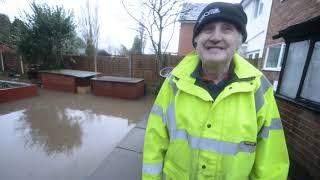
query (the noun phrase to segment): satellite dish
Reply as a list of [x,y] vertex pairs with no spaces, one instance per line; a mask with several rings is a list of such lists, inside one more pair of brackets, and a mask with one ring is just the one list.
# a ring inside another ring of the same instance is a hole
[[174,68],[175,67],[166,67],[162,69],[161,69],[159,73],[161,77],[165,77],[164,78],[168,77],[171,72]]

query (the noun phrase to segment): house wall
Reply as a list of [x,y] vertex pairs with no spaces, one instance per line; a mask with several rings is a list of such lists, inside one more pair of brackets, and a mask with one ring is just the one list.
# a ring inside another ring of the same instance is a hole
[[192,40],[192,36],[193,32],[194,23],[188,22],[181,22],[180,32],[179,36],[179,40],[178,55],[186,55],[191,51],[193,50]]
[[[312,18],[320,15],[320,0],[285,0],[281,2],[278,0],[273,0],[270,19],[269,23],[269,27],[267,33],[266,41],[263,56],[264,58],[268,46],[274,44],[284,42],[283,38],[273,40],[271,36],[277,35],[279,31],[284,29],[292,25],[297,24]],[[278,80],[279,76],[279,72],[272,71],[268,71],[268,73],[266,74],[269,80]],[[264,59],[263,63],[265,61],[265,57]]]
[[[287,142],[291,162],[290,175],[296,179],[320,179],[320,132],[320,113],[292,103],[278,97],[277,100],[282,120]],[[277,35],[279,31],[284,29],[292,25],[303,22],[309,19],[320,15],[320,1],[316,0],[285,0],[281,2],[280,0],[273,0],[271,13],[267,35],[264,56],[269,45],[284,42],[282,38],[274,40],[273,41],[272,36]],[[279,71],[263,71],[270,80],[278,80],[279,76]]]
[[247,29],[248,36],[247,39],[247,53],[254,52],[259,52],[259,58],[261,58],[263,54],[265,42],[270,15],[272,3],[272,0],[261,0],[261,3],[263,3],[263,9],[261,14],[256,17],[254,17],[255,4],[255,0],[248,0],[243,2],[244,10],[246,13],[248,18]]
[[320,118],[320,113],[312,111],[297,105],[291,103],[281,99],[277,97],[277,101],[283,124],[290,158],[292,159],[290,171],[291,177],[298,179],[320,179]]

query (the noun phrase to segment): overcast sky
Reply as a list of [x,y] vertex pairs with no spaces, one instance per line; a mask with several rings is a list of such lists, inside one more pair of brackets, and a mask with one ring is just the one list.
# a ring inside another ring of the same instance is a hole
[[[103,49],[108,49],[109,46],[118,47],[122,44],[126,46],[127,48],[131,48],[134,36],[136,35],[136,32],[132,29],[137,27],[137,23],[126,13],[122,5],[121,0],[91,0],[90,3],[97,3],[101,23],[100,28],[100,38],[99,47]],[[0,2],[0,13],[7,14],[12,22],[14,19],[14,17],[23,18],[23,11],[30,12],[29,2],[32,0],[4,0],[4,2]],[[78,18],[81,14],[81,6],[84,6],[86,0],[34,0],[35,2],[40,3],[46,3],[52,6],[58,5],[63,6],[66,10],[70,10],[74,12],[75,20],[78,21]],[[180,24],[177,24],[175,32],[172,40],[168,49],[169,52],[177,52],[178,46],[179,30]],[[187,2],[198,3],[209,3],[214,1],[210,0],[190,0]],[[242,0],[220,0],[226,2],[238,3]],[[150,47],[146,47],[146,51],[150,53]]]

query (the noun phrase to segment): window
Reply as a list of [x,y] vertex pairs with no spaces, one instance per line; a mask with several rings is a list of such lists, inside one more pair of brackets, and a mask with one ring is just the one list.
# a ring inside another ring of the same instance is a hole
[[310,40],[303,40],[305,41],[294,42],[290,43],[284,68],[282,75],[280,78],[280,84],[278,90],[278,92],[280,95],[290,99],[298,103],[307,105],[307,107],[311,106],[319,109],[320,105],[320,95],[319,91],[320,87],[320,41]]
[[276,95],[277,97],[301,106],[313,111],[320,112],[320,95],[319,91],[320,87],[320,34],[319,36],[320,26],[317,24],[320,23],[320,15],[304,22],[290,26],[278,32],[280,33],[272,37],[276,39],[283,38],[286,42],[286,46],[281,70]]
[[308,40],[306,41],[296,42],[290,44],[286,62],[286,66],[283,74],[281,87],[280,88],[280,94],[284,95],[291,98],[295,98],[296,97],[302,75],[303,69],[306,59],[309,47],[309,42]]
[[261,15],[263,11],[263,8],[264,4],[262,3],[260,3],[259,10],[259,14],[257,15]]
[[247,52],[247,59],[253,60],[257,60],[259,57],[259,50],[255,50],[253,51]]
[[285,44],[281,43],[282,44],[278,44],[270,45],[267,50],[264,63],[264,70],[271,70],[280,71],[282,62],[283,54],[284,54]]
[[316,42],[314,47],[313,52],[309,66],[304,82],[301,94],[301,97],[313,101],[320,103],[320,94],[319,92],[320,86],[320,43],[319,41],[317,42]]

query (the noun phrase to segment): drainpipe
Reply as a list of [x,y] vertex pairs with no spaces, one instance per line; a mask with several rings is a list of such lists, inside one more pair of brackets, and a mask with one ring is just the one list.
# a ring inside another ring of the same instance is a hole
[[3,56],[2,52],[0,52],[1,66],[3,73],[4,71],[4,65]]

